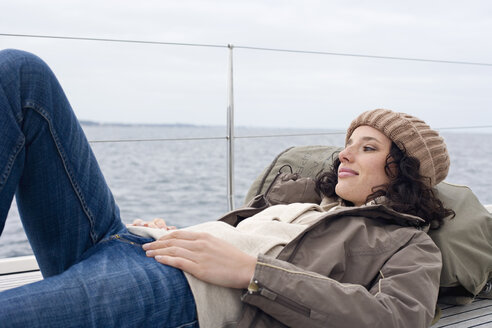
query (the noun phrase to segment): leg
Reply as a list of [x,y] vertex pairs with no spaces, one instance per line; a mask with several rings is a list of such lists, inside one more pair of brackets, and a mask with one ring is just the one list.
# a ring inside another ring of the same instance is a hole
[[198,327],[194,300],[185,277],[181,271],[158,263],[154,259],[146,257],[140,244],[150,240],[128,234],[118,238],[110,237],[92,248],[86,258],[74,265],[62,274],[48,278],[42,281],[0,293],[0,322],[2,327],[179,327],[185,328]]
[[85,251],[107,236],[126,229],[119,218],[119,210],[105,181],[83,132],[57,80],[45,63],[35,56],[21,51],[9,50],[0,52],[0,233],[3,229],[7,212],[15,192],[22,222],[40,267],[45,277],[61,273],[72,265],[78,262]]

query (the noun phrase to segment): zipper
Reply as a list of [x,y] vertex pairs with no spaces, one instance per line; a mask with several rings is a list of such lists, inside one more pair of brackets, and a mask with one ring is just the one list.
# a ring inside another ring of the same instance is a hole
[[[310,309],[295,302],[283,296],[276,294],[274,301],[281,305],[290,309],[306,317],[310,316],[311,311]],[[256,309],[256,311],[249,327],[253,328],[255,327],[260,316],[260,310]],[[264,288],[260,287],[258,291],[251,294],[261,294],[262,288],[264,291]]]
[[139,244],[127,239],[122,237],[118,234],[117,234],[109,237],[109,240],[118,240],[132,245],[139,246]]
[[281,295],[277,295],[275,299],[276,302],[300,314],[309,318],[311,311],[309,308],[302,305],[286,297]]
[[[274,300],[273,301],[277,303],[306,317],[310,317],[311,310],[308,308],[302,305],[283,296],[276,294],[276,296]],[[260,311],[259,309],[255,309],[255,313],[252,320],[250,326],[249,324],[249,328],[254,328],[256,325],[260,317]],[[261,290],[265,288],[260,288],[259,292],[261,295]],[[257,293],[252,293],[255,294]]]
[[[285,296],[276,293],[266,288],[259,284],[257,280],[254,280],[254,288],[248,288],[249,294],[260,295],[294,311],[309,318],[311,311],[309,308],[298,303]],[[252,286],[252,284],[249,285]]]

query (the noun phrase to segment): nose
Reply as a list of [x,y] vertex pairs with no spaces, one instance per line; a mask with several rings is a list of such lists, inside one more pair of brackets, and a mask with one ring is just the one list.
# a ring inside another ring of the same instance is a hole
[[349,162],[351,162],[353,158],[353,155],[352,150],[350,146],[346,146],[342,151],[341,150],[338,156],[340,161],[340,162],[344,163]]

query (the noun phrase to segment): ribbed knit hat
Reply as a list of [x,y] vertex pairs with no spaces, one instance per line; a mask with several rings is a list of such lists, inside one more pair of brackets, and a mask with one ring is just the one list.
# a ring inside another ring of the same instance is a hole
[[354,130],[361,125],[368,125],[380,131],[396,144],[400,150],[404,150],[410,156],[417,158],[420,162],[420,175],[430,178],[430,186],[433,186],[442,181],[447,176],[450,164],[449,157],[445,143],[442,137],[440,137],[437,131],[433,130],[423,121],[413,116],[403,113],[399,113],[384,109],[374,109],[376,110],[366,111],[353,120],[347,131],[346,138],[346,143]]

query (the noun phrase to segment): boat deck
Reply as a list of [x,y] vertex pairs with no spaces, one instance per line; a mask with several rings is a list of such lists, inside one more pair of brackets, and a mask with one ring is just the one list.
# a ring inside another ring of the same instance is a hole
[[42,276],[34,256],[19,256],[21,257],[4,258],[0,260],[0,291],[1,291],[13,288],[37,281],[41,280]]
[[37,271],[24,272],[8,274],[0,275],[0,292],[6,290],[41,280],[42,276],[39,270]]
[[440,305],[442,312],[440,320],[434,325],[431,327],[448,327],[452,328],[463,327],[492,327],[492,299],[476,299],[473,303],[465,306],[445,305]]
[[[458,306],[439,304],[442,314],[440,320],[431,327],[440,328],[446,327],[453,328],[476,327],[484,328],[487,327],[492,327],[492,299],[477,299],[471,304],[463,306]],[[37,266],[37,264],[33,256],[26,256],[24,257],[5,259],[0,259],[0,291],[9,289],[40,280],[43,278]]]

